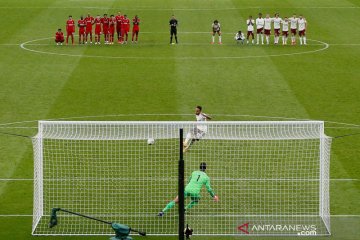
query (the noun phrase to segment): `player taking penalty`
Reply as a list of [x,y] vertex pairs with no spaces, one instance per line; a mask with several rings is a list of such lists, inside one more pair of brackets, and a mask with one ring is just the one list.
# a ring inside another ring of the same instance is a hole
[[[218,196],[215,193],[211,187],[210,183],[210,179],[205,172],[207,167],[205,162],[200,163],[200,169],[201,170],[192,172],[187,185],[185,188],[184,195],[185,199],[189,197],[190,197],[191,201],[185,208],[185,211],[192,208],[193,207],[198,204],[201,197],[200,192],[204,184],[207,190],[207,191],[213,199],[214,201],[218,202],[219,200]],[[158,216],[161,217],[169,210],[175,206],[178,202],[179,200],[177,195],[176,198],[172,201],[167,204],[164,209],[158,213]]]
[[[183,152],[186,152],[195,141],[198,141],[206,134],[207,130],[207,126],[205,125],[200,125],[200,124],[186,134],[186,138],[183,144]],[[211,117],[208,115],[202,112],[202,108],[201,106],[197,106],[195,109],[195,115],[197,122],[203,122],[209,120],[211,120]]]

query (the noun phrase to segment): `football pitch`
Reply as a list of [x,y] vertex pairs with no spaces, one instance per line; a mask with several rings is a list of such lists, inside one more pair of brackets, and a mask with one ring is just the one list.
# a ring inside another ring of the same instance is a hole
[[[34,136],[37,132],[37,120],[50,119],[75,120],[105,120],[194,121],[194,106],[202,105],[205,113],[212,115],[215,121],[280,120],[325,120],[326,134],[331,137],[344,136],[333,139],[330,168],[330,183],[331,239],[359,239],[360,211],[360,164],[359,160],[360,130],[360,39],[360,0],[295,0],[273,1],[256,0],[252,1],[236,0],[180,0],[176,1],[154,0],[38,0],[30,1],[24,0],[10,1],[0,0],[0,15],[3,23],[0,41],[0,211],[0,239],[37,239],[31,235],[33,196],[33,151],[30,139],[14,135]],[[139,42],[135,44],[119,45],[78,45],[76,36],[74,46],[55,46],[54,35],[58,28],[65,30],[65,22],[70,14],[77,21],[81,15],[115,14],[120,11],[131,18],[137,14],[141,20]],[[281,17],[303,14],[308,23],[306,46],[278,45],[262,45],[241,45],[234,41],[234,34],[240,30],[246,32],[245,22],[249,15],[257,17],[258,12],[273,14],[278,11]],[[179,21],[178,31],[179,45],[169,45],[169,19],[173,13]],[[211,44],[211,24],[216,18],[221,24],[223,35],[223,45]],[[43,239],[107,239],[107,236],[48,237]],[[194,236],[193,239],[250,239],[250,237],[212,237]],[[149,236],[145,238],[134,236],[135,239],[178,239],[174,237]],[[294,239],[287,237],[251,237],[258,239]],[[205,200],[199,209],[207,209]],[[316,237],[316,239],[329,239],[329,237]]]

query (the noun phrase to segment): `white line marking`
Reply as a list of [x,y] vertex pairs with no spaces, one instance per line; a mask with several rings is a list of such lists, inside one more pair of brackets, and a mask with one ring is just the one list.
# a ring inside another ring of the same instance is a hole
[[[135,45],[133,46],[148,46],[146,45],[155,46],[162,46],[169,45],[166,43],[150,43],[142,42]],[[346,43],[342,44],[332,43],[328,43],[329,46],[349,46],[351,47],[356,46],[360,46],[360,44],[354,44]],[[209,46],[209,44],[207,43],[181,43],[182,46],[191,46],[204,45]],[[55,46],[55,44],[25,44],[28,46]],[[0,44],[0,46],[18,46],[22,43],[3,43],[5,44]],[[319,44],[314,43],[312,44],[306,44],[309,46],[320,46],[324,45],[319,43]],[[224,43],[221,45],[236,45],[234,44],[230,44]],[[112,46],[111,47],[119,46],[123,46],[121,45],[116,44]],[[84,45],[78,45],[78,44],[75,46],[79,46],[83,47]],[[90,44],[86,45],[85,46],[93,46]],[[252,46],[251,44],[249,45],[243,45],[246,46]],[[102,46],[98,46],[96,47],[100,47]]]
[[[145,113],[143,114],[115,114],[103,115],[81,116],[71,117],[44,119],[31,120],[12,122],[0,124],[0,126],[4,126],[18,124],[32,123],[36,123],[40,120],[52,121],[57,120],[64,120],[81,119],[98,118],[121,117],[127,117],[132,116],[130,117],[139,116],[193,116],[193,114],[176,114],[168,113],[170,114],[156,113]],[[274,119],[289,120],[310,121],[314,119],[297,118],[277,116],[254,115],[244,114],[212,114],[213,116],[230,117],[238,117],[257,118]],[[342,125],[356,127],[360,127],[360,124],[348,123],[330,121],[324,120],[326,124],[327,123]]]
[[[238,217],[320,217],[317,215],[268,215],[229,215],[225,214],[219,215],[212,215],[208,214],[210,215],[192,215],[194,216],[189,215],[188,217]],[[31,214],[0,214],[0,217],[33,217],[33,215]],[[360,217],[360,215],[356,214],[350,215],[343,214],[339,215],[329,215],[332,217],[341,217],[345,218],[354,217]],[[140,216],[145,217],[154,217],[154,214],[142,214],[138,215],[126,215],[128,217],[132,217],[130,216],[136,217]],[[119,215],[94,215],[94,217],[112,217],[117,216]],[[120,215],[123,217],[125,215]],[[74,216],[70,216],[68,217],[72,217]],[[47,216],[49,215],[44,215]],[[177,215],[172,215],[175,216]]]
[[0,217],[33,217],[33,215],[31,214],[0,214]]
[[[171,11],[169,12],[178,11],[230,11],[250,9],[259,9],[262,7],[258,6],[251,6],[251,7],[229,8],[150,8],[152,7],[146,8],[121,8],[122,11],[128,10],[129,11]],[[360,8],[360,7],[356,6],[312,6],[314,7],[309,6],[307,7],[292,7],[292,9],[356,9]],[[33,7],[29,6],[19,7],[6,7],[2,6],[4,7],[0,7],[0,9],[78,9],[81,7]],[[80,8],[89,9],[110,10],[114,9],[118,12],[118,8],[98,7],[89,6],[85,6]],[[275,7],[278,9],[288,9],[288,7]]]
[[26,179],[24,178],[22,179],[18,178],[20,179],[14,178],[13,179],[7,178],[2,178],[4,179],[0,179],[0,181],[33,181],[33,179]]
[[[168,181],[169,180],[173,180],[173,178],[159,178],[156,177],[152,178],[88,178],[58,179],[44,179],[44,181],[93,181],[100,180],[98,181],[109,180],[130,181],[146,181],[155,179],[160,180]],[[212,178],[212,180],[217,181],[320,181],[317,179],[237,179],[239,178],[234,179]],[[0,179],[0,181],[33,181],[33,179],[19,178],[2,178],[4,179]],[[359,179],[330,179],[330,181],[359,181]]]
[[[321,43],[324,47],[314,50],[299,52],[279,54],[269,54],[259,55],[241,56],[207,57],[185,56],[187,57],[145,57],[137,56],[133,57],[125,56],[110,56],[92,55],[74,54],[70,54],[50,52],[36,50],[25,47],[34,42],[50,39],[53,37],[49,38],[44,38],[32,40],[25,42],[20,44],[20,47],[24,50],[29,51],[34,53],[52,55],[64,56],[77,57],[91,58],[114,59],[132,59],[136,60],[140,59],[151,60],[165,60],[169,59],[184,60],[210,60],[233,59],[243,59],[252,58],[273,57],[290,56],[306,54],[315,53],[325,50],[329,48],[329,44],[318,40],[314,40],[308,39],[308,41],[312,41],[316,42]],[[307,46],[302,46],[305,47]]]

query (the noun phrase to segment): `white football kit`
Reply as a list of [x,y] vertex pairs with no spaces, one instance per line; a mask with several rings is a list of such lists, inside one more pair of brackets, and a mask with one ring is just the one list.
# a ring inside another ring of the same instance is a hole
[[264,27],[265,22],[264,18],[258,18],[256,19],[256,23],[257,29],[265,28]]
[[272,30],[271,29],[272,18],[265,18],[264,21],[264,29],[268,30]]
[[246,23],[248,27],[247,26],[247,31],[252,32],[253,32],[254,28],[254,25],[255,23],[253,19],[250,20],[249,18],[246,22]]
[[277,18],[273,18],[274,25],[274,29],[280,29],[280,26],[282,19],[278,17]]

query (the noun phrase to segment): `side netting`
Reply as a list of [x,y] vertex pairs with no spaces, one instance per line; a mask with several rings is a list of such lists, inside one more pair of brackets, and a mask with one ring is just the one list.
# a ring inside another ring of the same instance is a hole
[[[195,235],[330,235],[329,194],[329,169],[331,140],[324,133],[324,123],[319,121],[224,122],[92,122],[40,121],[39,132],[33,139],[34,153],[34,208],[33,235],[109,235],[114,233],[110,227],[101,223],[59,212],[58,217],[59,225],[49,230],[48,225],[51,209],[58,207],[114,222],[122,223],[145,231],[150,235],[176,235],[178,231],[178,216],[177,205],[162,217],[156,216],[177,194],[178,179],[179,139],[179,129],[183,127],[185,137],[189,132],[194,138],[194,132],[202,131],[199,141],[195,141],[184,155],[186,179],[194,171],[199,169],[200,162],[206,162],[207,166],[206,172],[211,180],[211,186],[221,200],[215,203],[206,191],[202,189],[200,203],[186,211],[185,221],[194,231]],[[148,145],[149,138],[156,140],[154,144]],[[184,205],[190,202],[187,198]]]

